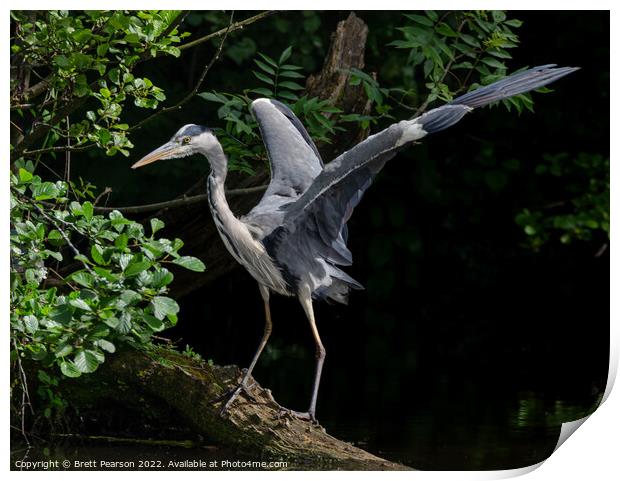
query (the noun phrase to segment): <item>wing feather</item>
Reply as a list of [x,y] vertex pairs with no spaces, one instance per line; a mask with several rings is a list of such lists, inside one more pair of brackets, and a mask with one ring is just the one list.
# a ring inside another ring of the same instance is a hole
[[451,103],[430,111],[414,119],[397,123],[363,141],[328,164],[298,199],[287,207],[282,221],[264,241],[275,258],[294,258],[311,245],[311,254],[320,257],[333,264],[348,265],[351,261],[350,253],[346,247],[346,223],[363,194],[379,171],[402,148],[430,133],[437,132],[453,125],[462,119],[465,114],[475,108],[546,85],[576,70],[570,67],[554,68],[556,65],[545,65],[512,75],[495,83],[475,90],[456,99]]
[[266,234],[282,220],[282,207],[298,199],[310,186],[323,169],[323,163],[317,148],[303,125],[291,110],[279,101],[267,99],[257,99],[251,105],[251,109],[258,123],[262,138],[265,145],[270,163],[271,175],[269,186],[260,201],[243,219],[246,223],[253,224]]

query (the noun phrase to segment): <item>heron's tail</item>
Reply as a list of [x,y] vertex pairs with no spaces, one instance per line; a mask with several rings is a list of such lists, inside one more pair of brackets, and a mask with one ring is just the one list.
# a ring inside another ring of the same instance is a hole
[[542,87],[559,79],[579,69],[579,67],[562,67],[556,68],[556,64],[548,64],[513,74],[508,77],[486,86],[477,89],[454,99],[448,105],[464,105],[472,108],[476,108]]
[[549,64],[516,73],[496,82],[472,91],[457,98],[445,105],[429,111],[418,118],[415,122],[420,123],[426,133],[435,133],[450,127],[458,122],[465,114],[473,109],[526,92],[537,89],[555,81],[579,69],[578,67],[565,67],[555,68],[555,64]]

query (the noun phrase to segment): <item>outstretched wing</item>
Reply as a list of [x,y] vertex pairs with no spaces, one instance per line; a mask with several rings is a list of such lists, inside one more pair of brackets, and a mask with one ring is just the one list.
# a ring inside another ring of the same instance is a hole
[[456,99],[449,104],[430,111],[414,119],[397,123],[363,141],[328,164],[312,184],[296,202],[288,207],[281,226],[277,227],[264,241],[269,247],[271,255],[289,265],[295,265],[295,257],[301,252],[309,252],[332,264],[346,265],[351,263],[351,256],[346,246],[346,223],[365,191],[371,184],[374,177],[398,151],[430,133],[437,132],[453,125],[471,110],[511,96],[533,90],[552,82],[576,70],[575,68],[555,68],[551,64],[515,74],[495,83],[476,90]]
[[[278,213],[281,206],[296,200],[309,188],[313,181],[321,172],[323,168],[323,163],[319,153],[313,141],[300,121],[288,107],[279,101],[267,99],[257,99],[251,105],[251,109],[258,123],[262,138],[265,145],[270,162],[271,170],[271,179],[268,187],[260,202],[243,218],[244,222],[261,226],[261,230],[267,230],[269,224],[273,222],[273,214]],[[282,212],[277,217],[282,218]]]

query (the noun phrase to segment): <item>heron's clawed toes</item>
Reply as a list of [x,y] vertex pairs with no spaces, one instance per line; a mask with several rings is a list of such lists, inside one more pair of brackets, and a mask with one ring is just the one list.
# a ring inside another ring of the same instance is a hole
[[249,383],[248,379],[244,377],[237,387],[229,390],[222,395],[212,401],[212,403],[224,402],[224,403],[220,411],[220,415],[224,416],[230,407],[233,403],[238,397],[241,393],[245,394],[247,398],[253,400],[255,399],[254,395],[250,392],[250,388],[255,384],[253,382]]
[[305,421],[309,421],[312,425],[317,426],[321,426],[316,418],[315,413],[309,412],[302,412],[296,411],[286,408],[281,408],[278,414],[279,418],[287,417],[292,418],[296,418]]

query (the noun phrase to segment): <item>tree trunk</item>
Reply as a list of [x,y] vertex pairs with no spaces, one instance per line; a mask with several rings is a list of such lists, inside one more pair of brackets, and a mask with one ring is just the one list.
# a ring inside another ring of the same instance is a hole
[[110,357],[97,372],[66,383],[65,395],[72,405],[78,408],[82,416],[95,405],[96,414],[100,418],[106,415],[114,417],[120,398],[124,408],[139,417],[147,416],[145,405],[154,405],[174,413],[162,419],[158,416],[152,416],[151,421],[166,423],[167,418],[182,419],[194,434],[203,436],[209,441],[261,459],[287,460],[292,469],[404,470],[409,468],[377,457],[350,444],[328,435],[323,428],[283,413],[281,406],[273,399],[271,392],[254,383],[249,390],[254,400],[248,399],[245,394],[239,395],[225,415],[219,414],[223,401],[215,401],[238,384],[243,372],[235,366],[222,367],[193,359],[166,348],[159,348],[153,353],[148,354],[133,350],[123,350]]

